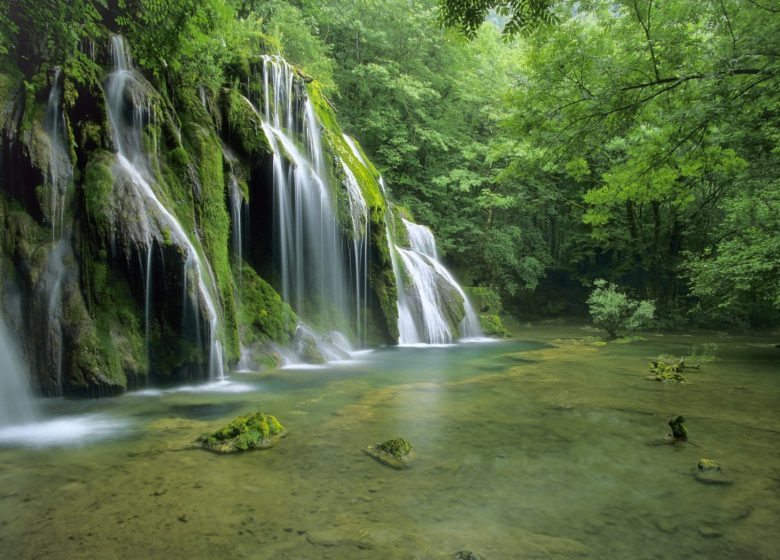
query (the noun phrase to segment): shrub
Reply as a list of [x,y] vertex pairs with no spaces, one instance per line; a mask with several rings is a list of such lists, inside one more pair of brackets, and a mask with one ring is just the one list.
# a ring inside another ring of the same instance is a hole
[[620,290],[618,286],[603,279],[599,279],[594,282],[595,289],[588,298],[589,311],[595,325],[607,331],[609,339],[615,339],[618,335],[618,331],[630,331],[645,325],[653,319],[655,311],[655,303],[649,300],[637,300],[630,298]]

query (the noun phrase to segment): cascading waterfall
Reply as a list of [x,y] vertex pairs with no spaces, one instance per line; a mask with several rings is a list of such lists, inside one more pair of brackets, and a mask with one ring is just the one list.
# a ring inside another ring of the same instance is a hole
[[[170,231],[170,236],[178,245],[186,250],[184,273],[187,282],[195,289],[209,319],[209,374],[211,378],[223,379],[225,375],[222,344],[219,338],[221,330],[221,320],[219,310],[212,295],[217,293],[214,276],[208,264],[200,256],[195,246],[176,218],[160,201],[152,188],[153,178],[141,140],[144,119],[152,110],[140,108],[142,94],[139,85],[139,78],[133,69],[129,53],[122,37],[113,36],[111,46],[114,68],[108,77],[105,92],[109,117],[114,143],[117,150],[115,171],[122,173],[129,181],[146,210],[141,219],[147,250],[145,312],[148,341],[150,306],[151,253],[156,240],[153,231],[160,231],[163,227]],[[157,220],[161,227],[154,229],[152,220]],[[126,98],[132,99],[132,106],[126,107]],[[133,117],[129,120],[125,117],[128,113]]]
[[17,345],[6,325],[4,319],[0,316],[0,363],[0,428],[13,425],[23,424],[35,421],[36,417],[34,405],[27,383],[28,375]]
[[[392,207],[388,201],[386,232],[397,289],[398,325],[401,345],[424,344],[448,344],[453,342],[457,335],[461,338],[478,338],[483,336],[478,317],[463,289],[439,260],[435,239],[430,229],[401,218],[410,247],[401,247],[392,241],[398,237],[391,231],[389,223],[396,224]],[[447,291],[454,291],[463,300],[464,314],[456,334],[446,317]],[[345,140],[356,158],[368,169],[368,164],[352,138],[344,134]],[[382,193],[386,197],[385,181],[380,176],[379,183]]]
[[[262,70],[263,99],[251,104],[254,108],[262,105],[261,121],[264,133],[273,152],[273,183],[276,257],[280,278],[282,297],[304,318],[311,312],[326,316],[333,325],[348,320],[360,345],[365,344],[368,261],[368,209],[356,180],[347,166],[343,165],[346,181],[352,231],[351,240],[342,234],[339,225],[329,171],[323,160],[321,125],[304,90],[297,89],[293,68],[279,56],[264,56]],[[352,273],[347,274],[346,260]],[[346,245],[352,246],[345,254]]]
[[404,271],[409,278],[408,287],[402,275],[396,277],[399,293],[399,320],[400,344],[414,344],[419,343],[444,344],[453,342],[456,335],[444,315],[448,290],[453,290],[462,298],[465,314],[459,325],[459,338],[473,338],[482,336],[479,320],[467,296],[459,284],[439,260],[434,236],[428,228],[402,218],[409,242],[410,248],[396,247],[404,266]]

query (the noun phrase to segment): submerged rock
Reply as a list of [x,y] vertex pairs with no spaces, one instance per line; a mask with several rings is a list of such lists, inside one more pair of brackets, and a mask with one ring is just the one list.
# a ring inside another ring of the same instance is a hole
[[716,462],[712,460],[704,458],[700,458],[698,462],[697,469],[694,475],[695,479],[703,484],[718,485],[729,485],[734,484],[732,480],[728,478],[722,470],[720,465]]
[[678,415],[674,417],[669,419],[668,424],[672,431],[672,433],[670,434],[674,441],[687,441],[688,437],[687,429],[685,425],[686,420],[682,415]]
[[264,414],[260,411],[237,417],[224,427],[212,433],[204,433],[196,440],[196,444],[208,450],[218,453],[226,454],[254,449],[265,449],[274,446],[280,439],[286,435],[286,431],[274,416]]
[[405,469],[411,467],[415,457],[412,444],[407,440],[398,437],[393,439],[370,446],[363,451],[367,454],[384,464],[397,469]]
[[456,552],[453,556],[451,560],[485,560],[483,557],[473,552],[466,550]]

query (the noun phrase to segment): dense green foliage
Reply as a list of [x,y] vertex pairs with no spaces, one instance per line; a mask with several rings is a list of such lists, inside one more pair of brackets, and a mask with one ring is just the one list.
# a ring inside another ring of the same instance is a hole
[[[76,82],[97,83],[96,70],[86,55],[90,38],[103,30],[120,31],[129,37],[138,65],[164,85],[173,102],[180,87],[202,87],[216,97],[224,86],[249,76],[248,61],[263,49],[280,50],[307,75],[317,78],[346,132],[357,138],[382,173],[391,196],[436,233],[444,257],[469,284],[494,290],[502,298],[504,310],[516,314],[585,313],[586,287],[603,277],[657,303],[660,324],[772,325],[780,319],[779,123],[780,105],[780,13],[769,2],[658,0],[519,1],[445,0],[207,0],[203,1],[125,0],[114,2],[56,2],[0,3],[0,48],[24,73],[28,89],[44,91],[33,71],[39,64],[67,64]],[[239,99],[226,98],[235,122],[247,122]],[[234,129],[249,152],[263,148],[251,144],[251,130]],[[66,87],[66,98],[74,102],[78,91]]]
[[610,339],[616,338],[621,331],[631,331],[647,325],[654,318],[655,306],[652,301],[644,300],[636,300],[629,297],[614,284],[608,283],[602,279],[597,279],[594,283],[595,288],[588,298],[589,311],[595,325],[606,330]]

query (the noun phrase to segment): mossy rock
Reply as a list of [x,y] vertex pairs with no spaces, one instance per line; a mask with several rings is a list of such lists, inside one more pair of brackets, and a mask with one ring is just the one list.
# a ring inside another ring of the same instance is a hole
[[722,470],[721,466],[716,462],[710,459],[700,458],[697,465],[697,469],[694,473],[694,478],[699,482],[703,484],[728,486],[733,484],[733,480],[728,477]]
[[510,336],[509,331],[504,326],[499,315],[498,314],[480,313],[479,316],[480,325],[483,332],[487,335],[505,338]]
[[413,464],[416,456],[411,443],[406,439],[397,437],[387,441],[374,444],[366,448],[364,452],[380,462],[395,469],[409,469]]
[[286,435],[286,431],[274,416],[264,414],[260,411],[237,417],[228,424],[215,432],[202,434],[195,443],[203,448],[217,453],[224,454],[246,451],[253,449],[266,449],[274,446],[280,439]]

